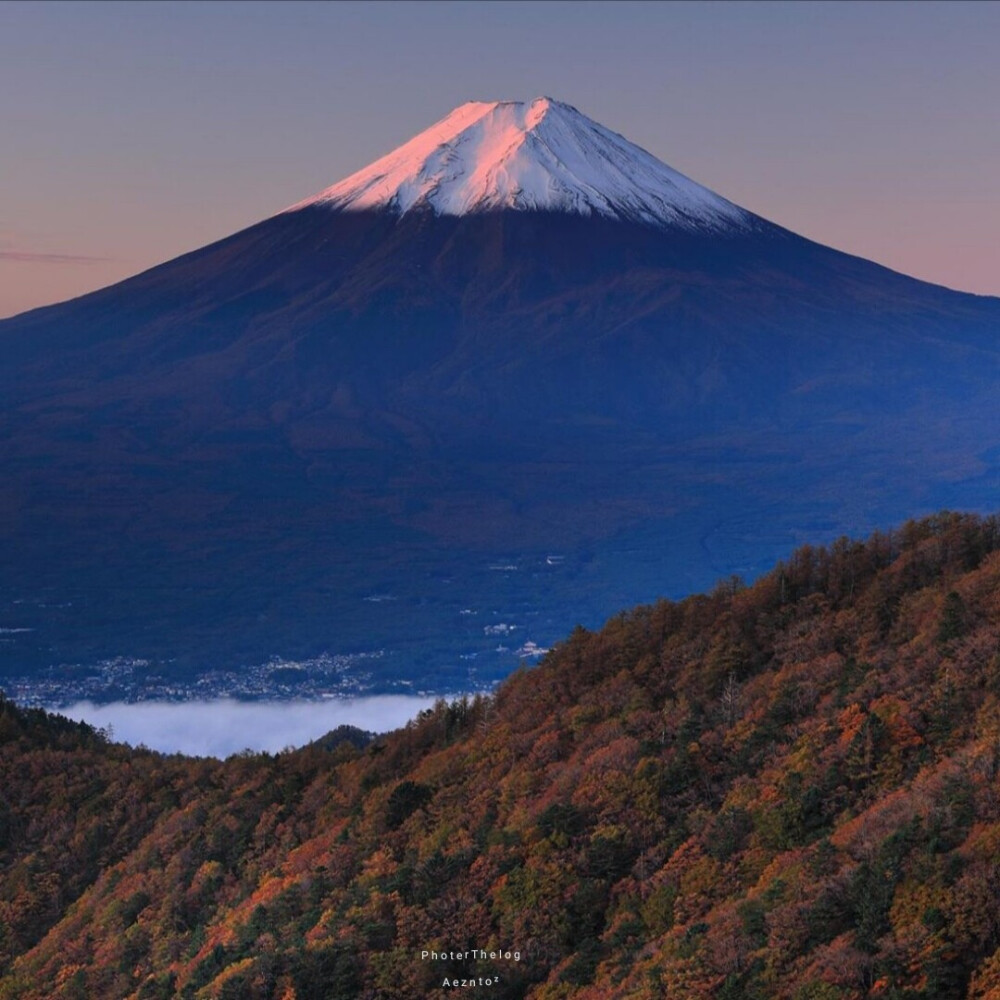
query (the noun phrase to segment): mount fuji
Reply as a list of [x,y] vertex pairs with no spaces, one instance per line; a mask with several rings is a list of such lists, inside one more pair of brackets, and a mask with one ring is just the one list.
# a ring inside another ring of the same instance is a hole
[[566,104],[543,98],[530,102],[471,102],[360,172],[254,226],[101,291],[0,322],[0,675],[77,679],[120,656],[183,684],[214,670],[285,660],[326,664],[351,688],[453,691],[488,684],[580,622],[591,626],[628,603],[686,593],[733,573],[752,576],[803,541],[828,540],[943,507],[992,508],[1000,481],[1000,419],[995,402],[1000,366],[1000,300],[952,292],[804,239],[716,195]]

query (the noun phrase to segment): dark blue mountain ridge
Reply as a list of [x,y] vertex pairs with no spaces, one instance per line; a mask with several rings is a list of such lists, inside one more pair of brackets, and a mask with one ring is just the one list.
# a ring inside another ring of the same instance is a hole
[[[514,185],[510,204],[478,202],[458,215],[439,208],[456,177],[431,178],[422,201],[402,206],[405,184],[371,207],[317,199],[106,289],[1,322],[0,628],[33,630],[0,633],[0,670],[11,675],[120,655],[144,657],[183,680],[207,669],[332,652],[385,650],[367,682],[380,689],[405,679],[442,692],[487,682],[515,666],[521,642],[549,644],[579,621],[592,626],[622,606],[661,595],[678,596],[735,571],[750,576],[802,542],[827,540],[946,506],[986,510],[996,505],[1000,435],[994,392],[1000,372],[1000,300],[951,291],[816,244],[721,200],[722,224],[683,199],[661,219],[614,214],[620,186],[594,210],[518,200],[528,188]],[[469,141],[467,129],[443,142],[449,171]],[[518,120],[523,149],[542,133]],[[555,104],[567,136],[580,124]],[[572,190],[558,173],[553,189]]]

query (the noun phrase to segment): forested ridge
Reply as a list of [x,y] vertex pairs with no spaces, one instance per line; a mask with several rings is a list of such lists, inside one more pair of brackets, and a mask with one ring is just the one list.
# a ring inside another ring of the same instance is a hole
[[[757,998],[767,1000],[1000,998],[1000,521],[946,512],[868,539],[800,550],[752,586],[725,580],[710,594],[637,608],[612,618],[598,633],[577,629],[536,668],[510,677],[493,696],[439,704],[403,730],[369,741],[328,739],[294,752],[197,761],[118,745],[86,726],[0,701],[0,998],[238,998],[288,1000],[451,996],[444,980],[492,978],[473,994],[502,998]],[[520,959],[421,960],[421,951],[466,952],[515,950]]]

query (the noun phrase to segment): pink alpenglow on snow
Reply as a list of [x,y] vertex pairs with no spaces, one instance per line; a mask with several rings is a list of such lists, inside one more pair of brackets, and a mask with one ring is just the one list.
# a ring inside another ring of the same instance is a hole
[[554,211],[640,221],[652,225],[718,232],[752,227],[755,216],[667,166],[657,158],[568,105],[543,97],[530,102],[468,102],[389,154],[315,196],[293,206],[291,211],[318,204],[342,211],[385,209],[401,214],[416,210],[432,210],[435,214],[456,216],[504,209]]

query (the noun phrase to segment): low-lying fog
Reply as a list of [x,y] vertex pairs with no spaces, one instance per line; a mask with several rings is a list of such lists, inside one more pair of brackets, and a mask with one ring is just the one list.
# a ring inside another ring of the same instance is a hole
[[332,699],[325,701],[242,702],[230,699],[184,703],[154,702],[97,704],[82,702],[51,710],[75,720],[81,720],[100,728],[111,727],[113,741],[145,746],[163,752],[223,758],[244,750],[276,752],[289,747],[299,747],[342,725],[351,725],[367,731],[383,732],[403,726],[422,710],[434,704],[435,698],[389,695],[351,699]]

